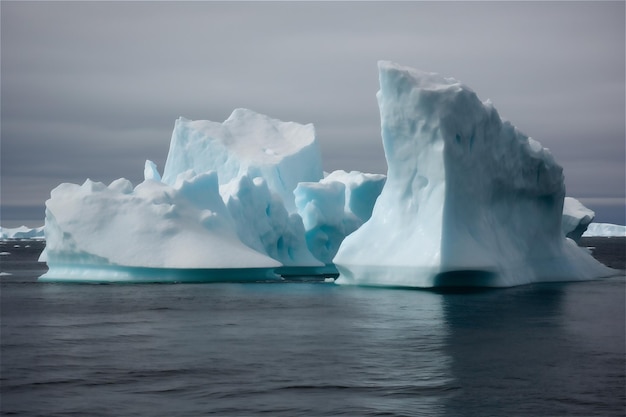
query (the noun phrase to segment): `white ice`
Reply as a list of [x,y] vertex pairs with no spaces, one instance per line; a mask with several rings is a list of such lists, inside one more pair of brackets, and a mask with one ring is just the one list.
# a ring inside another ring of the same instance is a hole
[[384,62],[379,64],[381,87],[379,95],[383,143],[389,168],[388,176],[338,171],[323,177],[320,151],[313,126],[277,120],[245,109],[236,109],[225,122],[176,120],[163,177],[151,160],[144,165],[144,181],[135,187],[123,178],[106,185],[88,180],[82,185],[63,184],[53,190],[46,204],[45,236],[48,242],[42,256],[50,268],[43,280],[168,281],[275,279],[275,268],[325,268],[335,260],[341,272],[338,284],[397,285],[425,287],[454,284],[505,286],[548,280],[588,279],[612,273],[563,236],[582,229],[590,221],[584,209],[564,201],[563,172],[546,149],[502,120],[490,102],[481,103],[473,91],[454,80]]
[[564,234],[568,237],[578,242],[583,234],[595,217],[595,213],[591,210],[584,206],[581,202],[574,198],[570,197],[565,197],[564,200],[563,213],[561,223]]
[[582,237],[626,237],[626,226],[606,223],[590,223],[587,228]]
[[[265,269],[280,266],[279,262],[244,245],[237,236],[235,223],[219,195],[217,173],[211,172],[196,175],[191,171],[179,176],[173,186],[151,179],[146,180],[134,188],[128,180],[120,179],[106,185],[88,180],[81,186],[73,184],[62,184],[53,190],[46,204],[46,247],[40,259],[47,262],[50,269],[41,279],[48,280],[71,279],[109,281],[134,279],[132,268],[169,269]],[[147,277],[158,280],[162,278]]]
[[[191,121],[182,118],[176,121],[162,182],[171,184],[180,173],[190,169],[199,172],[216,171],[220,185],[220,193],[235,223],[238,236],[246,245],[279,261],[286,267],[316,267],[324,265],[312,255],[307,247],[301,218],[295,211],[294,190],[300,181],[316,181],[322,178],[321,155],[312,124],[304,125],[293,122],[285,122],[245,109],[236,109],[227,120],[222,123],[203,120]],[[145,171],[154,177],[159,173],[152,166]]]
[[163,175],[163,182],[172,185],[176,180],[177,175],[190,169],[199,172],[217,171],[220,185],[224,185],[246,174],[251,178],[260,177],[264,179],[270,191],[277,194],[282,200],[289,214],[295,212],[293,192],[299,182],[310,181],[318,181],[323,178],[321,154],[312,123],[304,125],[293,122],[283,122],[247,109],[236,109],[227,120],[222,123],[203,120],[192,121],[180,117],[176,122]]
[[472,90],[454,79],[419,71],[388,62],[379,62],[380,90],[377,95],[380,110],[382,136],[388,167],[387,181],[368,221],[344,240],[334,260],[341,274],[336,283],[346,284],[426,287],[453,285],[510,286],[542,281],[590,279],[613,274],[613,270],[604,267],[562,234],[561,221],[565,191],[562,169],[554,160],[549,151],[502,119],[490,101],[481,102]]
[[319,182],[301,182],[294,191],[297,210],[303,221],[306,232],[306,240],[309,248],[315,257],[327,265],[332,264],[332,260],[344,238],[357,229],[370,217],[374,204],[380,193],[385,181],[385,175],[363,173],[355,171],[347,172],[340,170],[331,173]]
[[44,227],[42,226],[35,228],[30,228],[23,225],[16,228],[12,228],[0,227],[0,240],[13,239],[44,239]]
[[[295,212],[295,199],[293,191],[300,181],[316,181],[322,178],[321,157],[313,126],[281,121],[244,109],[238,109],[223,123],[180,119],[176,121],[163,178],[153,162],[147,160],[144,167],[145,181],[134,189],[128,181],[120,179],[108,186],[88,181],[82,186],[63,184],[55,189],[46,205],[46,234],[48,245],[42,257],[51,269],[42,279],[58,279],[69,276],[83,280],[91,276],[98,280],[135,280],[140,273],[129,268],[185,270],[208,269],[237,271],[245,269],[264,269],[282,267],[319,267],[324,265],[308,250],[302,218]],[[156,279],[149,270],[141,270],[146,279]],[[197,279],[179,274],[174,279]]]
[[285,266],[294,267],[313,267],[324,266],[309,251],[305,237],[305,232],[302,220],[298,214],[288,212],[281,198],[275,193],[271,192],[264,178],[260,177],[251,178],[247,175],[243,175],[220,187],[220,192],[234,221],[239,238],[250,247],[279,261]]

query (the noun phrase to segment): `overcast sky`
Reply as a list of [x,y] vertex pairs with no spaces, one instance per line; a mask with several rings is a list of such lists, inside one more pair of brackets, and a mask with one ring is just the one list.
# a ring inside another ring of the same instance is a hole
[[339,169],[386,173],[375,94],[378,89],[377,60],[384,59],[453,77],[472,87],[483,100],[490,98],[502,116],[547,147],[564,168],[568,195],[578,198],[597,213],[596,220],[625,224],[625,2],[531,2],[527,3],[481,2],[344,2],[236,2],[129,2],[0,2],[1,23],[1,225],[10,226],[27,221],[32,227],[43,223],[43,207],[51,189],[63,182],[82,183],[87,178],[107,183],[122,176],[136,183],[142,179],[144,161],[151,158],[162,171],[175,118],[223,120],[237,107],[246,107],[281,120],[315,124],[327,172]]

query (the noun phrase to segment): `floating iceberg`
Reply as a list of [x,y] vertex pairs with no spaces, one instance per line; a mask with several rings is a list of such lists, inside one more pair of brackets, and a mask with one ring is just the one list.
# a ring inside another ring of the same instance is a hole
[[582,280],[611,275],[614,271],[602,265],[564,236],[561,227],[565,190],[562,169],[554,160],[548,150],[501,119],[491,102],[481,102],[472,90],[455,80],[385,62],[379,62],[380,90],[377,95],[380,110],[382,138],[388,166],[387,180],[370,219],[343,241],[334,261],[340,273],[338,284],[428,287],[452,285],[511,286],[541,281]]
[[591,221],[586,210],[567,200],[563,215],[564,188],[562,170],[543,147],[502,120],[489,102],[481,103],[473,91],[454,80],[381,61],[379,101],[384,149],[389,167],[388,176],[355,172],[336,171],[323,178],[321,155],[313,126],[281,121],[244,109],[236,109],[224,123],[177,119],[162,177],[154,163],[146,161],[143,182],[135,187],[123,178],[108,185],[88,180],[82,185],[62,184],[53,190],[46,204],[45,249],[40,258],[50,266],[42,281],[216,281],[274,279],[280,274],[328,272],[335,261],[341,273],[338,284],[417,286],[462,285],[508,286],[540,281],[588,279],[612,274],[563,235],[577,233]]
[[41,255],[50,268],[41,280],[150,281],[201,281],[278,278],[274,270],[281,267],[312,268],[323,266],[308,250],[302,218],[296,213],[293,191],[300,181],[317,181],[322,178],[321,156],[312,125],[282,122],[245,109],[238,109],[223,123],[177,119],[162,178],[153,162],[147,161],[144,168],[144,182],[134,188],[128,180],[120,179],[107,186],[87,180],[84,185],[62,184],[54,190],[46,204],[46,228],[47,247]]
[[209,172],[196,175],[191,171],[180,175],[173,186],[157,181],[146,171],[146,180],[134,188],[128,180],[118,179],[108,186],[88,180],[81,186],[73,184],[62,184],[51,192],[51,197],[46,203],[46,246],[39,260],[48,262],[49,271],[39,279],[47,281],[184,281],[276,278],[272,270],[281,263],[243,244],[237,235],[235,223],[220,196],[216,172]]
[[606,223],[590,223],[583,234],[582,237],[626,237],[626,226],[622,225],[618,225]]
[[13,239],[44,239],[44,225],[36,228],[29,228],[23,225],[16,228],[8,228],[0,227],[0,240]]

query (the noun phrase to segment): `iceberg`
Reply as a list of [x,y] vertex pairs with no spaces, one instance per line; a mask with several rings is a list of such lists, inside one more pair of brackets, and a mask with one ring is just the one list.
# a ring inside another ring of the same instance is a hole
[[48,263],[49,269],[39,280],[46,281],[93,281],[97,282],[128,281],[192,281],[244,279],[276,279],[273,268],[280,266],[279,262],[243,244],[237,235],[235,223],[219,194],[217,174],[213,171],[196,175],[192,170],[180,174],[173,186],[155,180],[154,172],[146,169],[146,179],[135,187],[126,179],[117,179],[109,185],[88,180],[82,185],[62,184],[52,190],[50,199],[46,203],[45,233],[47,244],[39,259]]
[[[221,123],[204,120],[195,121],[179,118],[175,123],[162,181],[167,184],[174,184],[178,175],[190,169],[196,172],[216,171],[220,187],[220,194],[235,222],[236,230],[241,241],[250,247],[279,261],[283,266],[308,268],[323,266],[311,253],[307,247],[302,220],[296,212],[293,191],[301,181],[317,181],[323,177],[321,154],[312,124],[303,125],[293,122],[283,122],[247,109],[235,109],[227,120]],[[155,166],[146,166],[146,174],[159,179]]]
[[626,226],[606,223],[590,223],[587,228],[581,237],[626,237]]
[[63,184],[53,190],[46,204],[46,237],[48,244],[41,257],[51,267],[41,280],[154,281],[238,280],[244,276],[253,279],[273,279],[277,277],[273,270],[282,271],[286,268],[317,268],[325,265],[308,250],[302,218],[296,213],[294,191],[300,181],[317,181],[322,178],[321,155],[312,126],[276,120],[246,109],[238,109],[223,123],[177,119],[162,177],[153,161],[145,161],[144,181],[136,187],[123,178],[108,186],[88,180],[83,185]]
[[227,184],[243,175],[263,178],[269,190],[279,196],[289,213],[295,212],[293,191],[300,182],[311,181],[316,182],[323,178],[321,154],[312,123],[304,125],[293,122],[283,122],[241,107],[233,111],[229,118],[222,123],[203,120],[193,121],[181,118],[176,121],[163,174],[163,182],[172,185],[179,174],[191,169],[198,173],[213,171],[217,172],[220,185]]
[[17,239],[44,239],[44,225],[36,228],[29,228],[23,224],[22,226],[15,228],[10,228],[0,227],[0,240]]
[[490,101],[482,103],[472,90],[455,80],[381,61],[379,101],[383,144],[388,164],[388,175],[336,171],[324,176],[314,125],[280,121],[247,109],[237,109],[223,122],[176,119],[163,175],[151,160],[144,164],[144,181],[135,186],[123,177],[107,185],[87,179],[82,185],[64,183],[55,188],[46,204],[45,226],[36,233],[45,233],[47,244],[40,259],[47,262],[50,270],[39,279],[45,281],[152,282],[273,280],[282,275],[318,273],[340,272],[339,284],[427,287],[446,285],[509,286],[541,281],[589,279],[613,274],[564,235],[578,238],[594,214],[574,199],[564,199],[565,190],[562,170],[548,150],[501,119]]
[[591,210],[584,206],[581,202],[574,198],[570,197],[565,197],[564,199],[563,212],[561,224],[563,232],[567,237],[579,242],[581,237],[595,217],[595,213]]
[[315,257],[328,266],[332,266],[332,260],[344,238],[359,228],[370,217],[375,202],[382,190],[386,177],[380,174],[371,174],[354,171],[348,173],[342,170],[338,170],[331,173],[318,182],[300,182],[294,191],[297,210],[303,221],[306,234],[306,240],[308,247]]
[[481,286],[504,287],[543,281],[584,280],[615,274],[613,270],[602,265],[564,235],[561,226],[565,188],[562,170],[548,150],[501,118],[490,101],[481,102],[475,92],[455,79],[416,70],[382,60],[379,64],[380,91],[376,94],[380,110],[382,139],[388,167],[387,181],[375,204],[371,218],[343,241],[334,259],[339,272],[338,284],[426,287],[451,286]]

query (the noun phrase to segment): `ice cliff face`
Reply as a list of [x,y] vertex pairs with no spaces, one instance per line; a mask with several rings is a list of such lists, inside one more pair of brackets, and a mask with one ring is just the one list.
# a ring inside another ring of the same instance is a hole
[[473,91],[456,80],[418,71],[388,62],[379,62],[380,90],[377,95],[380,110],[382,138],[388,165],[387,181],[368,222],[344,240],[334,260],[341,274],[337,282],[342,284],[397,285],[428,287],[443,285],[471,285],[510,286],[539,281],[587,279],[611,273],[562,235],[561,220],[565,190],[562,169],[547,150],[500,117],[490,101],[481,102]]

